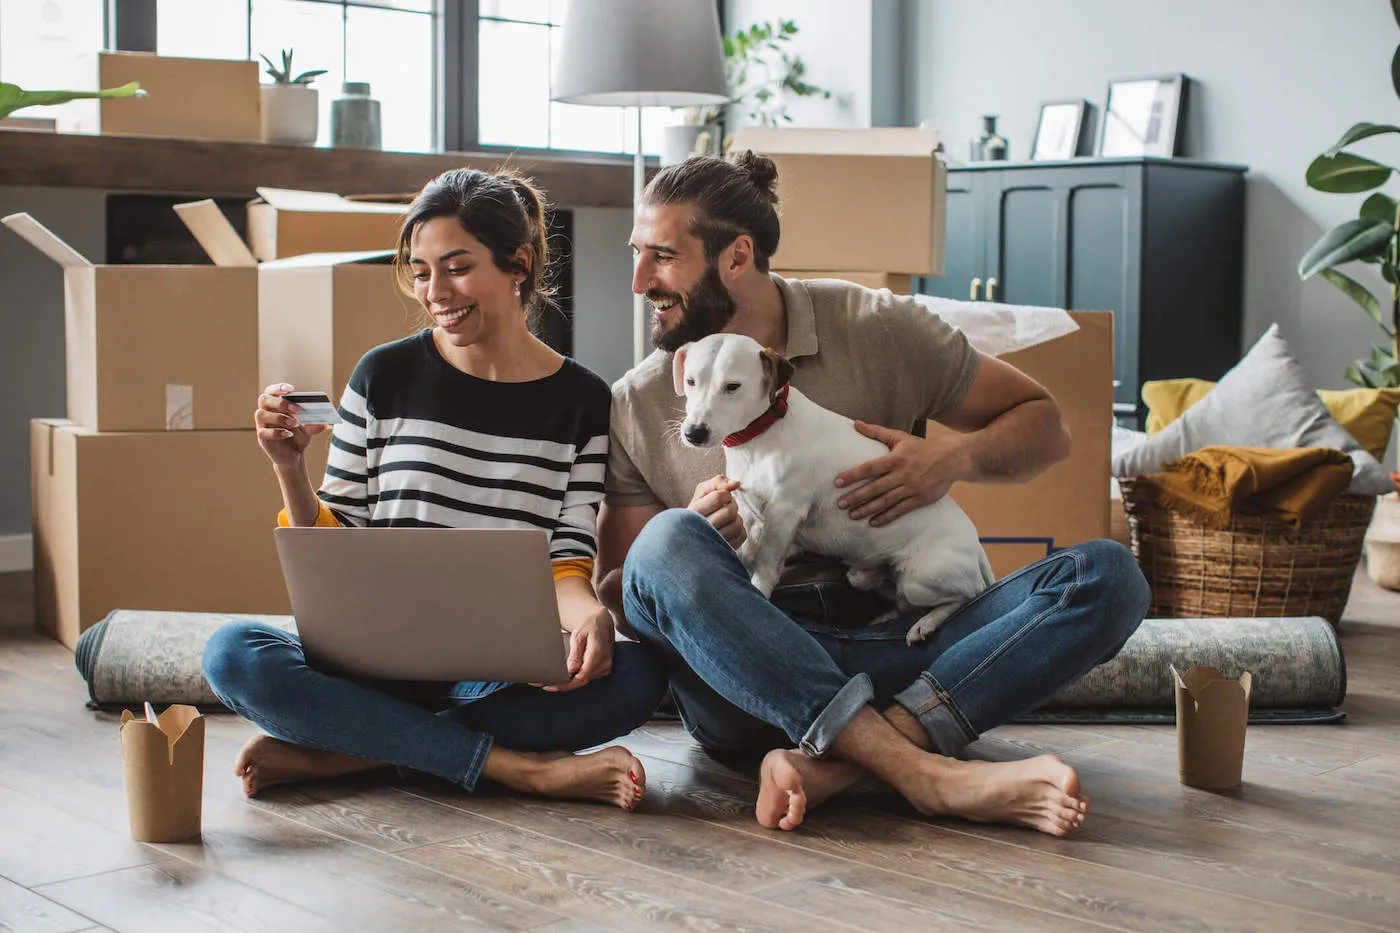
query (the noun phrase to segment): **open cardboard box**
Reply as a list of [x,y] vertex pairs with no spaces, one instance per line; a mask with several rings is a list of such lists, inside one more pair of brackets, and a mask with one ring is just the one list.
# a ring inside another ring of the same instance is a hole
[[258,187],[258,198],[248,203],[248,238],[253,256],[263,262],[309,253],[386,250],[396,245],[400,225],[408,205],[366,201],[353,201],[334,194]]
[[[976,526],[997,578],[1064,547],[1109,535],[1110,442],[1113,419],[1113,317],[1111,312],[1069,312],[1080,328],[1073,333],[1000,357],[1043,385],[1056,399],[1072,438],[1070,456],[1026,484],[1009,485],[955,483],[949,494],[968,515]],[[929,421],[928,437],[951,433],[948,429]]]
[[909,128],[886,128],[839,130],[744,127],[735,134],[732,150],[752,149],[769,157],[777,164],[782,232],[773,268],[801,270],[800,277],[814,277],[821,272],[840,272],[843,279],[857,270],[941,277],[944,268],[947,170],[936,154],[939,140],[935,131]]
[[261,142],[259,63],[249,60],[198,59],[163,56],[145,52],[101,52],[91,57],[92,89],[117,87],[135,81],[148,93],[145,97],[78,101],[69,108],[77,114],[75,129],[90,133],[140,135],[226,141]]
[[[31,422],[31,487],[34,536],[34,578],[37,627],[73,649],[79,634],[117,608],[281,614],[291,612],[272,532],[282,501],[275,475],[252,430],[102,433],[61,420],[37,419]],[[305,456],[312,485],[321,483],[328,452],[328,431],[312,443]]]
[[[338,400],[358,359],[373,347],[408,336],[425,324],[417,305],[400,291],[394,278],[393,249],[355,252],[316,252],[263,262],[257,267],[258,295],[258,387],[285,381],[302,390],[321,390]],[[210,256],[220,263],[257,265],[256,257],[212,199],[175,206],[176,211]]]
[[62,267],[64,273],[67,419],[100,431],[141,431],[248,428],[258,390],[257,271],[249,267],[94,264],[28,214],[19,212],[0,221]]

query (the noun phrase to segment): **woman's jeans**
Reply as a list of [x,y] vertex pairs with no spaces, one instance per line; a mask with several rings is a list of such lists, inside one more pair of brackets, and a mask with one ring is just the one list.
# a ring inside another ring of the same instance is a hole
[[1150,602],[1150,590],[1130,551],[1114,541],[1098,540],[1061,550],[1000,580],[946,621],[928,641],[907,647],[905,633],[924,612],[918,608],[880,625],[864,624],[877,613],[850,618],[854,593],[846,582],[780,587],[769,602],[752,584],[735,551],[704,518],[689,510],[671,509],[652,518],[635,541],[624,563],[625,614],[639,641],[654,648],[664,659],[676,704],[686,728],[702,745],[714,750],[759,750],[795,744],[812,756],[822,756],[863,706],[899,704],[921,722],[938,754],[953,756],[985,731],[1037,707],[1093,667],[1114,657],[1142,621]]
[[299,638],[274,626],[251,622],[226,625],[212,634],[203,654],[203,671],[215,694],[225,705],[275,737],[302,746],[373,760],[437,776],[473,791],[493,743],[519,751],[573,751],[598,745],[627,733],[648,720],[665,694],[664,667],[648,648],[631,642],[616,643],[611,674],[575,690],[555,693],[520,684],[462,682],[442,684],[387,681],[361,681],[330,674],[308,666]]

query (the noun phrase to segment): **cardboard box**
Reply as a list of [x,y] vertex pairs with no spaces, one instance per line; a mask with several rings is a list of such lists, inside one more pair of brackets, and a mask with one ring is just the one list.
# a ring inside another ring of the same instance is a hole
[[[290,612],[272,532],[282,502],[272,467],[251,430],[130,433],[102,433],[64,421],[37,419],[31,422],[31,472],[34,542],[36,627],[73,648],[80,633],[117,608],[263,613]],[[312,485],[320,486],[329,444],[319,438],[306,453]]]
[[912,277],[906,274],[873,272],[837,271],[815,271],[809,270],[793,271],[773,269],[775,273],[786,279],[837,279],[874,289],[888,289],[896,295],[912,295]]
[[257,278],[256,269],[207,266],[95,265],[29,215],[22,213],[2,218],[4,223],[64,269],[67,419],[101,431],[137,431],[249,428],[258,391]]
[[261,142],[259,64],[253,61],[178,58],[138,52],[103,52],[96,55],[97,86],[103,88],[118,87],[136,80],[147,94],[144,98],[106,99],[97,102],[98,124],[101,134],[123,134],[250,142]]
[[391,252],[310,254],[263,263],[259,269],[259,369],[261,386],[283,381],[303,390],[322,390],[338,401],[359,359],[372,347],[408,336],[428,325],[419,305],[400,291],[394,277]]
[[946,168],[935,153],[939,141],[934,131],[908,128],[828,130],[744,127],[735,134],[732,150],[751,149],[769,156],[777,164],[781,235],[774,267],[815,271],[864,270],[942,276],[944,267],[946,220]]
[[205,732],[204,718],[194,706],[179,704],[169,707],[152,721],[148,717],[136,718],[129,709],[122,712],[119,730],[128,805],[130,834],[135,841],[157,843],[183,842],[201,836]]
[[252,253],[260,262],[311,253],[391,250],[396,247],[399,230],[407,205],[349,200],[335,194],[258,187],[259,198],[248,203],[248,238]]
[[[394,277],[392,249],[343,253],[312,253],[264,262],[258,268],[258,297],[259,389],[275,382],[286,382],[305,390],[320,389],[338,400],[359,357],[375,346],[410,335],[428,324],[417,304],[401,292]],[[175,210],[207,252],[221,264],[256,265],[256,257],[212,200],[176,205]]]
[[[1068,335],[1000,357],[1043,385],[1057,401],[1072,438],[1071,455],[1028,483],[1012,485],[957,483],[949,495],[963,508],[977,528],[997,578],[1064,547],[1107,536],[1110,528],[1110,449],[1112,424],[1113,322],[1112,312],[1069,312],[1081,329]],[[928,437],[952,433],[937,423],[928,422]]]

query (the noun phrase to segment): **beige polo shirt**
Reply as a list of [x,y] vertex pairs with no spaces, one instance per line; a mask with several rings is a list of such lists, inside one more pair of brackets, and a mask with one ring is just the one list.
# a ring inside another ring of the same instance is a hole
[[[837,280],[789,280],[773,275],[787,308],[787,355],[795,367],[792,385],[817,403],[853,419],[922,434],[922,422],[958,407],[976,378],[978,356],[963,334],[910,298]],[[724,471],[723,447],[697,450],[683,446],[674,427],[684,417],[684,398],[675,394],[670,354],[658,349],[614,384],[606,500],[610,506],[688,506],[697,484]]]

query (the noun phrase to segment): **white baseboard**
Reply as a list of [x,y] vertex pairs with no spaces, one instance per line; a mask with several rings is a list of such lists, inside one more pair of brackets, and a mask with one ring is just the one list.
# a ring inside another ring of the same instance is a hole
[[0,573],[27,571],[32,569],[33,563],[33,538],[31,534],[15,534],[11,535],[0,535]]

